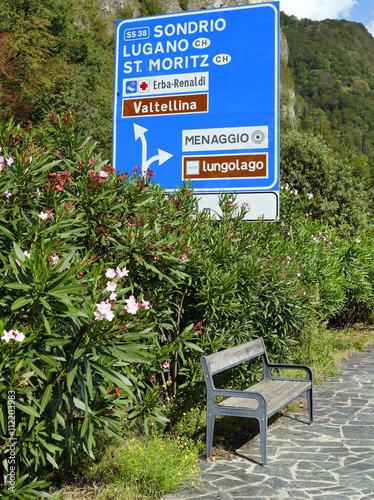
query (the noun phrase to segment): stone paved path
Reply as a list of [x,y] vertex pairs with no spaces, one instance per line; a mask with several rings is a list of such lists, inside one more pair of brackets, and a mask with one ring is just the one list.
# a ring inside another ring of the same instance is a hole
[[201,484],[198,488],[164,496],[162,500],[195,500],[199,499],[214,500],[276,500],[280,499],[305,500],[349,500],[374,499],[374,346],[354,356],[341,367],[341,374],[328,380],[323,386],[314,387],[315,417],[312,425],[308,425],[307,412],[290,413],[274,422],[270,427],[268,433],[268,466],[260,466],[261,457],[259,436],[236,451],[236,457],[230,460],[205,461],[200,463]]

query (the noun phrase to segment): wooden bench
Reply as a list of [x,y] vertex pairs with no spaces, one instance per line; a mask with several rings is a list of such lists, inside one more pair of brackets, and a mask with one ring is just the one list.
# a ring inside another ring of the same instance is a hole
[[[267,465],[267,433],[268,419],[298,397],[306,392],[307,396],[309,415],[309,423],[313,422],[313,374],[311,368],[305,365],[283,364],[273,364],[269,362],[264,342],[261,337],[250,342],[200,358],[207,388],[207,418],[206,441],[206,456],[210,459],[212,452],[214,425],[216,415],[247,417],[257,419],[259,423],[261,446],[262,464]],[[229,390],[216,388],[212,376],[259,356],[262,356],[263,368],[263,380],[243,391],[237,390]],[[279,377],[279,370],[300,370],[305,372],[305,378]],[[216,404],[214,399],[220,396],[228,398]]]

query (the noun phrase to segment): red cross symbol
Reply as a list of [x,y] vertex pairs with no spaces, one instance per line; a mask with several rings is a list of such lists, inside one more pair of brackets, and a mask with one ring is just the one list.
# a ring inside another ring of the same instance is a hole
[[142,82],[140,85],[141,90],[145,91],[148,87],[148,84],[146,82]]

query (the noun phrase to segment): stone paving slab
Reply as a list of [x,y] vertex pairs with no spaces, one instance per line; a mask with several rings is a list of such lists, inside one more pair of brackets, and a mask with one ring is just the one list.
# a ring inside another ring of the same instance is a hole
[[199,486],[164,496],[161,500],[282,500],[286,499],[299,500],[374,500],[374,345],[362,353],[358,353],[343,365],[339,375],[328,380],[324,385],[315,387],[314,401],[315,405],[315,413],[313,425],[308,425],[307,411],[291,412],[277,420],[268,428],[268,465],[262,467],[259,435],[236,451],[235,458],[215,461],[204,461],[199,464],[202,481]]

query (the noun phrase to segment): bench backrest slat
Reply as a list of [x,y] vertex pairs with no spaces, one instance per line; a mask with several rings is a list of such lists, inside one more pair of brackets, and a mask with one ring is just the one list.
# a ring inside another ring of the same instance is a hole
[[265,348],[262,337],[255,340],[209,355],[206,357],[210,367],[211,374],[213,375],[248,360],[261,355],[265,353]]

